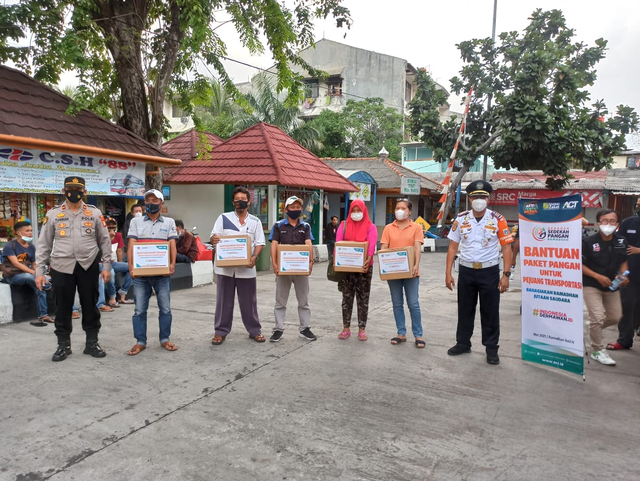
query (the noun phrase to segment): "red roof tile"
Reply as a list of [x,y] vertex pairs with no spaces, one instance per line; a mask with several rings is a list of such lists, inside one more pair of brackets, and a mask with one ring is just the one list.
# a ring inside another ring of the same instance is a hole
[[163,144],[162,148],[165,152],[173,157],[181,160],[185,162],[191,161],[197,157],[199,150],[211,149],[216,146],[224,142],[224,140],[216,135],[208,132],[199,132],[192,128],[191,130],[179,135]]
[[168,183],[198,183],[279,185],[341,192],[357,190],[355,185],[339,174],[277,127],[266,123],[258,123],[217,146],[210,152],[199,159],[186,162],[179,167],[166,169],[164,181]]
[[160,149],[125,129],[110,122],[87,110],[82,110],[71,116],[66,113],[70,103],[69,98],[17,70],[0,65],[0,134],[58,142],[86,147],[95,147],[128,153],[169,159],[168,155]]

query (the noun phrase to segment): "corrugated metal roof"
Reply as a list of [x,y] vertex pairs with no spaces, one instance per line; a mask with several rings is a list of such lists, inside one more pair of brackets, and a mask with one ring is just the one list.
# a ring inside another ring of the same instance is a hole
[[170,158],[165,152],[125,129],[112,123],[90,111],[82,110],[72,115],[67,114],[71,99],[17,70],[4,66],[0,66],[0,134],[44,140],[150,156]]
[[258,123],[215,147],[209,153],[204,153],[198,158],[184,164],[165,175],[165,183],[193,183],[277,185],[342,192],[358,190],[354,184],[343,177],[290,137],[276,126],[264,123]]

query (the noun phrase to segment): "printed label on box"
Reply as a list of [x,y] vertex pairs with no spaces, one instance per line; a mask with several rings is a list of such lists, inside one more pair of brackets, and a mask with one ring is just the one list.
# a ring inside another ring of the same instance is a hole
[[309,272],[310,268],[310,253],[307,251],[280,251],[280,264],[279,268],[281,272]]
[[134,244],[134,264],[135,268],[163,268],[169,266],[169,245],[160,245],[139,243],[141,244]]
[[395,252],[379,253],[378,255],[380,266],[380,270],[382,274],[403,273],[409,272],[409,263],[406,251]]
[[360,247],[342,246],[337,245],[335,248],[335,265],[342,267],[358,267],[362,268],[364,264],[365,256],[364,248]]
[[216,246],[216,258],[219,260],[243,260],[247,258],[247,238],[224,238],[224,236]]

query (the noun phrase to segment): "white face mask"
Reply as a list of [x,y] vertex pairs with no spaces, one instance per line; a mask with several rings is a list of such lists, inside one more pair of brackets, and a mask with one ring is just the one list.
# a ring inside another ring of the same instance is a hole
[[140,212],[138,212],[134,214],[134,217],[142,217],[142,213]]
[[477,212],[481,212],[486,209],[487,205],[487,200],[485,199],[474,199],[472,202],[472,209]]
[[364,214],[361,212],[355,212],[351,213],[351,219],[356,222],[358,222],[362,220]]
[[617,227],[616,225],[600,225],[599,227],[601,232],[606,236],[608,236],[612,234],[616,231]]
[[397,220],[402,220],[406,219],[409,215],[409,212],[407,211],[401,210],[397,210],[396,209],[395,214]]

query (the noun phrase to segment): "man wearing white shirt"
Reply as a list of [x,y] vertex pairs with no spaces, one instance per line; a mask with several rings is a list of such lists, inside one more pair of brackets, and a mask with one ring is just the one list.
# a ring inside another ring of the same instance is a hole
[[265,239],[261,220],[247,212],[250,204],[250,193],[245,187],[236,187],[232,193],[235,211],[221,214],[215,222],[211,235],[211,242],[214,246],[218,244],[222,235],[249,235],[252,243],[252,253],[251,262],[248,267],[219,267],[214,264],[214,270],[217,275],[217,296],[215,314],[215,335],[212,340],[212,345],[219,345],[223,343],[232,326],[235,297],[235,291],[237,291],[242,320],[251,338],[257,342],[264,342],[265,338],[261,333],[261,325],[259,319],[257,307],[257,286],[255,262],[258,256],[265,245]]

